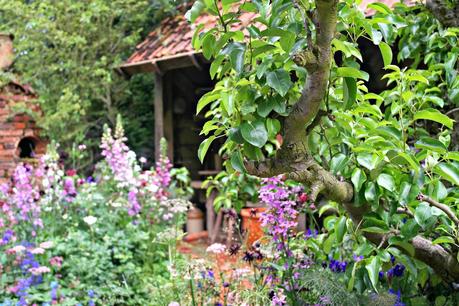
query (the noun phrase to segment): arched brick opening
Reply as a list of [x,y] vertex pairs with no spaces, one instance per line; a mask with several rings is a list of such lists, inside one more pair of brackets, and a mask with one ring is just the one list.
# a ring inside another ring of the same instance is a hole
[[35,156],[36,143],[36,139],[35,139],[31,137],[26,137],[22,139],[21,139],[18,145],[17,151],[20,158],[34,158]]

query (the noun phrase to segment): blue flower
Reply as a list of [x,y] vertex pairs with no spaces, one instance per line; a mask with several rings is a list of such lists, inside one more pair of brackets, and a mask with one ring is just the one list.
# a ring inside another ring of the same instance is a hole
[[395,261],[395,258],[391,253],[390,258],[390,260],[393,265]]
[[88,290],[88,295],[90,298],[94,298],[95,294],[93,290]]
[[317,237],[318,233],[318,230],[316,229],[311,230],[309,227],[304,234],[305,238],[306,239],[313,238]]
[[208,270],[208,274],[209,278],[215,279],[214,278],[214,272],[212,270]]
[[380,271],[379,274],[379,279],[382,280],[384,278],[385,274],[385,272],[384,271]]
[[405,266],[401,264],[396,264],[393,269],[393,272],[395,276],[399,277],[403,276],[404,270],[405,270]]

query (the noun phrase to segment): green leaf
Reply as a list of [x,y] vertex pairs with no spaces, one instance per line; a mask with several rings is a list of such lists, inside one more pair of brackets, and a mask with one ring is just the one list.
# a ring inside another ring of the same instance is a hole
[[379,45],[380,50],[383,58],[384,66],[390,65],[392,62],[393,56],[391,48],[387,43],[383,42],[382,41]]
[[233,154],[232,153],[231,162],[231,166],[236,170],[242,173],[243,173],[246,171],[241,153],[242,152],[238,151]]
[[232,42],[227,45],[227,47],[223,50],[223,54],[225,54],[229,55],[230,60],[232,68],[239,74],[242,73],[244,65],[244,57],[246,48],[244,44],[237,42]]
[[449,236],[442,236],[438,238],[433,241],[432,244],[438,244],[443,243],[450,244],[454,244],[455,242],[453,238]]
[[452,129],[454,121],[452,119],[435,109],[426,109],[424,110],[418,111],[414,116],[414,120],[429,120],[437,122],[451,129]]
[[201,110],[206,106],[212,102],[216,100],[220,97],[220,93],[216,93],[211,91],[202,96],[197,105],[197,109],[196,114],[200,113]]
[[256,120],[258,121],[250,122],[244,122],[241,126],[241,132],[244,139],[249,143],[259,148],[263,147],[266,143],[268,139],[268,133],[265,126],[264,122],[260,120]]
[[208,150],[211,144],[216,137],[215,136],[211,136],[203,141],[200,145],[198,149],[198,155],[199,159],[203,164],[203,161]]
[[265,117],[269,115],[269,114],[274,108],[276,104],[276,101],[273,99],[267,98],[257,105],[257,112],[261,117]]
[[405,152],[399,152],[398,155],[407,161],[409,165],[410,165],[412,170],[414,170],[417,174],[419,171],[419,164],[415,157],[411,154],[409,154]]
[[436,139],[429,137],[423,137],[414,144],[415,147],[419,149],[425,149],[436,152],[441,153],[446,153],[447,149],[445,145],[443,143]]
[[343,87],[343,91],[344,109],[346,110],[350,108],[354,103],[356,99],[357,89],[356,81],[354,78],[344,77]]
[[281,125],[279,120],[270,118],[267,118],[266,123],[266,125],[268,133],[268,137],[272,139],[273,138],[277,135],[281,128]]
[[185,17],[190,23],[194,23],[197,18],[205,8],[205,5],[203,1],[201,0],[197,0],[193,5],[189,11],[185,14]]
[[356,191],[359,192],[362,186],[366,180],[367,178],[365,172],[358,168],[355,168],[352,174],[351,179],[351,180],[354,185]]
[[418,224],[422,227],[424,228],[428,227],[431,223],[432,222],[428,220],[431,219],[432,215],[431,207],[426,203],[420,203],[416,209],[415,214],[415,219]]
[[380,261],[378,257],[373,257],[370,263],[365,266],[366,269],[368,273],[371,283],[372,284],[374,289],[377,291],[377,286],[379,279],[379,272],[381,268],[381,266]]
[[349,160],[349,158],[345,155],[341,153],[339,153],[333,157],[330,163],[330,170],[335,174],[336,174],[343,170],[344,168],[347,164]]
[[452,163],[449,163],[444,162],[437,164],[434,168],[434,172],[440,175],[442,178],[447,180],[454,184],[458,185],[459,187],[459,168]]
[[378,176],[377,181],[378,185],[384,188],[389,191],[393,192],[395,189],[395,184],[394,179],[391,175],[384,173],[383,173]]
[[345,216],[341,216],[340,218],[335,224],[336,241],[339,243],[340,243],[343,241],[344,235],[346,231],[346,218]]
[[274,89],[277,92],[282,96],[285,96],[293,84],[288,73],[288,72],[283,69],[279,69],[268,73],[266,78],[267,80],[267,85]]
[[455,151],[453,152],[448,152],[444,158],[447,159],[452,160],[459,161],[459,152]]
[[365,199],[370,202],[372,202],[376,200],[377,198],[377,193],[375,185],[373,182],[369,182],[366,184],[365,193]]
[[366,168],[371,171],[371,170],[375,169],[379,162],[380,162],[380,158],[376,155],[369,153],[362,153],[357,156],[357,160],[360,165]]
[[216,42],[214,34],[211,32],[209,32],[205,34],[202,40],[202,53],[204,57],[208,60],[213,56],[215,44]]
[[337,68],[337,75],[341,77],[347,77],[359,79],[364,79],[362,80],[368,81],[369,79],[369,77],[368,73],[365,72],[352,67],[341,67]]

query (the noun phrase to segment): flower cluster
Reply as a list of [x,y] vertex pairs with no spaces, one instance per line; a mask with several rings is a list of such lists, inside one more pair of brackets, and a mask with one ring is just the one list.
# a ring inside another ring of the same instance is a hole
[[281,176],[265,179],[264,179],[259,194],[260,201],[265,204],[268,208],[267,212],[261,214],[261,225],[266,228],[268,232],[278,244],[279,250],[281,250],[286,246],[283,242],[288,238],[291,233],[297,226],[297,218],[299,213],[298,209],[298,195],[302,193],[302,187],[298,186],[288,186],[284,181]]

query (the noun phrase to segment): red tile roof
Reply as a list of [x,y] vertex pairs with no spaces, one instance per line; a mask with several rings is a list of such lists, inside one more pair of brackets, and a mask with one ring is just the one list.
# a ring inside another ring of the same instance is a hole
[[[154,71],[157,66],[157,61],[166,61],[175,58],[192,55],[196,53],[192,46],[191,41],[197,24],[204,24],[204,29],[210,29],[217,26],[217,17],[209,15],[202,15],[197,18],[194,24],[190,24],[187,20],[184,15],[190,5],[178,7],[179,14],[175,16],[164,19],[157,28],[152,31],[143,42],[136,46],[136,50],[121,67],[126,73],[133,74],[143,70],[138,68],[143,65],[152,65]],[[256,13],[247,12],[243,12],[240,17],[241,23],[233,25],[233,30],[241,30],[245,28],[256,15]],[[379,1],[371,0],[363,0],[359,6],[368,14],[372,14],[371,10],[366,9],[367,5],[374,2],[381,2],[391,7],[400,0],[383,0]]]

